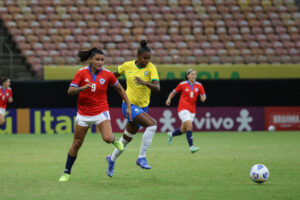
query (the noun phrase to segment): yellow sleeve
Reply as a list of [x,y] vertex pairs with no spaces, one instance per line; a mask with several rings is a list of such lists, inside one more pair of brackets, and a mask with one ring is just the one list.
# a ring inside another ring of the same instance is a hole
[[159,81],[159,78],[157,70],[155,66],[153,64],[150,71],[150,79],[151,81],[149,82],[155,81]]
[[123,64],[118,66],[117,68],[117,72],[120,74],[124,74],[126,69],[126,65],[124,62]]

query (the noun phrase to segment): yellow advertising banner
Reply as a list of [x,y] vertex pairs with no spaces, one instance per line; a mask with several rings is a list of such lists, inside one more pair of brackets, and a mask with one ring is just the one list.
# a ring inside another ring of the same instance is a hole
[[[300,65],[295,65],[291,64],[289,65],[157,65],[157,69],[161,80],[166,79],[183,79],[187,70],[193,67],[197,72],[197,79],[281,79],[296,78],[300,78]],[[81,66],[44,66],[44,80],[71,80]],[[111,71],[116,71],[116,66],[107,66],[105,67]]]

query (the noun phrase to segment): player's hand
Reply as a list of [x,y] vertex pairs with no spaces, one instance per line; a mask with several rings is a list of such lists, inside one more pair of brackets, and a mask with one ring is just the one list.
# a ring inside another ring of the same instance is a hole
[[131,107],[127,107],[126,112],[126,117],[129,117],[129,120],[131,123],[132,119]]
[[144,85],[145,83],[145,81],[144,81],[140,78],[136,76],[135,75],[135,79],[134,79],[137,84],[139,84]]
[[200,95],[200,100],[203,102],[207,101],[206,100],[206,95],[202,95],[201,97]]
[[168,106],[172,105],[171,104],[171,100],[167,99],[166,104]]
[[92,83],[90,82],[88,83],[82,87],[82,90],[85,90],[91,88],[92,86],[91,87]]

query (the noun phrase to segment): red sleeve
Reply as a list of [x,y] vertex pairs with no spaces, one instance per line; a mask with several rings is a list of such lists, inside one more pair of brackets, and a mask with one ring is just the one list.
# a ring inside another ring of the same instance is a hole
[[71,83],[70,86],[75,87],[79,87],[81,85],[82,79],[82,72],[80,69],[76,74]]
[[176,88],[174,90],[175,93],[177,93],[181,92],[182,88],[182,84],[178,84]]
[[119,82],[113,73],[110,73],[109,79],[109,83],[108,81],[109,85],[114,86],[116,86]]
[[205,95],[205,91],[203,85],[201,85],[203,84],[199,85],[199,91],[200,95]]
[[10,90],[10,93],[9,98],[12,98],[12,90]]

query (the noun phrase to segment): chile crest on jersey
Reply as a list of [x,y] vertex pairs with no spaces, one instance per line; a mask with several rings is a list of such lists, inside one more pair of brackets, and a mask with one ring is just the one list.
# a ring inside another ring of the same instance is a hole
[[100,85],[104,85],[105,83],[105,79],[101,78],[99,80]]

